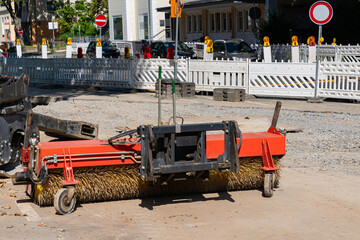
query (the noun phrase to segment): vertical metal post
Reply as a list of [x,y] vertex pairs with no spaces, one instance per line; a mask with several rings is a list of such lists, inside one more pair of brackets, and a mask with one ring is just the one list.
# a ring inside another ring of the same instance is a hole
[[102,40],[101,36],[101,32],[102,28],[100,26],[100,40]]
[[319,69],[320,53],[320,40],[322,33],[322,27],[323,26],[319,25],[318,41],[317,50],[317,58],[316,67],[315,84],[315,96],[313,97],[318,98],[319,78],[318,80],[319,76]]
[[152,10],[152,6],[151,1],[153,0],[148,0],[148,35],[149,47],[151,43],[152,33],[152,25],[151,20],[152,22],[152,16],[151,14]]
[[55,53],[55,26],[54,21],[52,21],[53,33],[53,50]]
[[81,33],[81,29],[80,22],[78,27],[79,31],[79,41],[80,43]]
[[162,67],[160,66],[159,65],[158,81],[158,123],[159,127],[161,124],[161,100],[162,94],[161,90],[162,92],[161,85],[161,75]]
[[172,86],[173,102],[173,115],[174,125],[176,125],[176,106],[175,87],[175,81],[177,78],[177,73],[178,55],[178,16],[180,4],[180,0],[177,0],[176,5],[177,3],[176,18],[176,24],[175,43],[175,49],[174,68],[174,78],[172,82]]

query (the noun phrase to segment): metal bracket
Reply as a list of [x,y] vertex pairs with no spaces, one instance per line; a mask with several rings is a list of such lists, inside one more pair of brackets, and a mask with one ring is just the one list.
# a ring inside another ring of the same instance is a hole
[[73,172],[71,156],[70,150],[68,147],[68,158],[67,160],[67,156],[65,153],[65,149],[63,149],[64,163],[64,174],[65,180],[64,180],[60,182],[61,184],[66,186],[71,185],[80,184],[80,182],[79,181],[74,179],[74,175]]
[[269,144],[267,137],[266,139],[262,139],[262,159],[264,167],[261,167],[262,170],[267,171],[265,172],[279,170],[279,168],[275,168],[274,163],[271,152]]
[[[141,149],[142,159],[139,174],[147,180],[155,182],[160,179],[165,182],[171,179],[184,179],[194,177],[206,176],[209,170],[214,170],[223,171],[227,170],[238,173],[240,164],[238,155],[241,143],[241,133],[235,121],[225,121],[216,123],[190,124],[159,126],[139,126],[138,133],[141,137]],[[207,159],[206,152],[206,133],[209,131],[224,131],[224,153],[217,158],[217,160],[211,159]],[[239,146],[237,143],[237,137],[240,137]]]

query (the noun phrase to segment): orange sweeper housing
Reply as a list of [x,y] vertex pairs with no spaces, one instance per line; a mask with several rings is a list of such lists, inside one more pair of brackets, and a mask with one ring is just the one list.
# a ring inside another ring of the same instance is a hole
[[[28,141],[24,144],[22,161],[24,166],[24,171],[14,174],[13,184],[27,184],[27,191],[34,201],[41,206],[54,205],[58,214],[66,214],[74,211],[77,202],[87,202],[104,201],[174,194],[216,192],[263,188],[263,195],[270,198],[273,193],[273,187],[277,185],[279,178],[279,160],[285,153],[285,137],[277,130],[276,125],[282,103],[278,102],[275,111],[272,124],[267,132],[241,133],[236,121],[226,121],[215,123],[189,124],[158,126],[143,125],[133,130],[125,131],[112,138],[104,140],[90,140],[47,142],[38,142],[37,136],[25,136]],[[31,123],[31,111],[28,115],[28,123]]]

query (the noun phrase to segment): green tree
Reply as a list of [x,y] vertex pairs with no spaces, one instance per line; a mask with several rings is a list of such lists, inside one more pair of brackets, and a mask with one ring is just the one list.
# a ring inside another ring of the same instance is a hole
[[[17,36],[17,30],[21,29],[21,19],[23,11],[23,8],[28,8],[30,3],[30,0],[0,0],[0,6],[2,6],[6,8],[9,13],[11,18],[14,23],[15,31]],[[24,12],[29,12],[27,11],[26,11]]]
[[80,31],[81,36],[94,36],[98,34],[98,30],[94,23],[95,16],[99,14],[107,14],[108,8],[108,4],[107,0],[94,0],[90,2],[84,0],[80,0],[73,3],[69,2],[65,2],[61,4],[56,12],[58,16],[57,21],[59,22],[60,38],[64,40],[68,37],[73,36],[73,26],[74,24],[75,36],[79,34],[78,30],[80,25]]

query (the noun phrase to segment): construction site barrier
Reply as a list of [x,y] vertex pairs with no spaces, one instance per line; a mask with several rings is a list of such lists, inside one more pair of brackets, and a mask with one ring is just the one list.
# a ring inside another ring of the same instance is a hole
[[[0,64],[1,74],[14,75],[29,74],[31,84],[49,84],[79,86],[93,86],[107,88],[125,88],[154,90],[157,79],[159,65],[163,70],[163,78],[174,78],[174,69],[173,62],[166,59],[63,59],[58,58],[48,59],[24,58],[9,58],[7,63],[8,67],[4,69],[4,63]],[[302,62],[298,63],[282,62],[274,62],[268,63],[260,62],[221,60],[213,60],[209,61],[189,59],[178,59],[178,81],[195,83],[196,91],[212,91],[216,88],[244,88],[247,93],[260,96],[310,97],[314,97],[315,77],[315,63]],[[320,61],[319,78],[319,97],[350,99],[360,100],[360,62],[351,62],[329,61]]]

